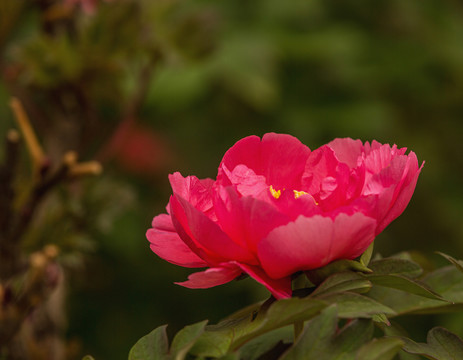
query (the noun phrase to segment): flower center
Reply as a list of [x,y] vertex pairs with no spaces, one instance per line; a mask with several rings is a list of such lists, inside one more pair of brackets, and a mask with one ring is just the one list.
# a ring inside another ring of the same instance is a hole
[[[281,195],[281,190],[275,190],[271,184],[269,188],[269,189],[272,196],[276,199],[278,199]],[[283,191],[285,190],[284,188]]]
[[[280,195],[287,189],[283,188],[282,190],[276,190],[271,184],[269,187],[269,190],[271,194],[275,199],[279,199]],[[318,205],[318,204],[313,197],[308,193],[304,191],[301,191],[293,190],[294,198],[297,199],[302,196],[308,195],[309,196],[312,198],[316,205]]]
[[294,195],[295,199],[296,199],[304,195],[311,195],[307,193],[308,192],[293,190]]

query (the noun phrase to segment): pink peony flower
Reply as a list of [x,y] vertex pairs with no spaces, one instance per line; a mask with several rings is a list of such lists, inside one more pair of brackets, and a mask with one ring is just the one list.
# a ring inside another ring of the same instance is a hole
[[362,144],[361,140],[337,139],[312,152],[297,139],[289,135],[269,133],[262,137],[250,136],[239,141],[227,151],[219,167],[217,179],[199,179],[194,176],[184,177],[177,172],[169,176],[173,192],[165,214],[156,216],[147,234],[151,249],[160,257],[174,264],[191,268],[208,267],[205,271],[193,273],[188,280],[177,284],[190,288],[207,288],[229,282],[244,272],[266,287],[277,298],[291,297],[291,276],[296,272],[318,268],[340,259],[353,259],[361,255],[381,231],[404,211],[413,193],[421,168],[414,152],[405,155],[406,149],[375,142]]

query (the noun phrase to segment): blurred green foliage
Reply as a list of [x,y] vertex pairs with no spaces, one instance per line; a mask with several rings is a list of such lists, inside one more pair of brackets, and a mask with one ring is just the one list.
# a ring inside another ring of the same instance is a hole
[[[213,178],[222,155],[238,138],[272,131],[290,133],[313,149],[339,136],[399,144],[413,150],[426,163],[410,206],[376,241],[378,251],[386,255],[411,248],[428,253],[438,250],[463,258],[463,153],[460,146],[463,133],[463,4],[453,0],[323,1],[235,0],[190,2],[179,0],[116,0],[98,3],[93,15],[84,12],[78,7],[61,9],[57,0],[21,0],[0,2],[0,134],[13,125],[7,104],[12,94],[23,100],[51,157],[70,149],[78,150],[82,157],[104,160],[105,176],[86,182],[77,195],[78,202],[64,199],[65,208],[57,218],[76,219],[82,232],[68,231],[68,240],[79,236],[86,264],[69,273],[69,338],[77,338],[82,350],[99,358],[123,359],[136,340],[160,324],[168,323],[171,334],[187,324],[207,318],[214,322],[233,310],[266,296],[265,290],[247,280],[212,289],[192,291],[172,284],[185,279],[190,271],[166,263],[151,253],[144,235],[153,216],[164,211],[170,192],[166,174],[174,171]],[[156,169],[146,169],[145,176],[131,173],[119,163],[114,151],[107,150],[120,124],[129,119],[150,128],[165,154]],[[437,322],[462,335],[461,317],[429,319]],[[59,227],[31,237],[58,243]],[[403,326],[414,329],[424,340],[425,331],[408,323]],[[62,233],[66,233],[65,222],[61,222]],[[52,216],[53,206],[44,216]]]

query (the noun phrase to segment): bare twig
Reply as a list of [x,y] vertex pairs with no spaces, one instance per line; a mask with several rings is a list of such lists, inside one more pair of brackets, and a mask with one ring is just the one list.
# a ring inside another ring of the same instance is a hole
[[85,162],[79,163],[69,169],[68,176],[71,178],[75,178],[90,175],[97,175],[101,174],[102,170],[103,170],[101,165],[99,162],[95,161],[88,161],[90,162]]
[[0,248],[1,246],[1,236],[7,233],[10,222],[12,210],[11,206],[14,196],[13,183],[14,174],[17,166],[19,149],[20,135],[16,130],[12,129],[7,133],[5,145],[5,158],[4,163],[0,168],[0,192],[2,195],[2,200],[0,203]]
[[0,168],[0,192],[2,195],[2,201],[0,201],[0,280],[5,278],[17,268],[18,248],[13,242],[9,241],[9,237],[11,230],[11,226],[13,215],[13,206],[14,194],[13,181],[18,161],[19,145],[20,136],[16,130],[10,130],[7,135],[5,147],[5,158],[4,163]]
[[47,163],[46,157],[42,148],[37,138],[27,115],[20,101],[16,98],[12,98],[10,104],[11,107],[15,115],[15,118],[23,134],[29,154],[31,158],[34,168],[34,173],[39,174]]
[[29,199],[20,211],[18,219],[10,237],[10,241],[14,243],[18,242],[20,238],[24,233],[42,199],[46,196],[51,189],[60,183],[78,177],[89,175],[97,175],[101,173],[102,169],[101,165],[95,161],[83,163],[77,163],[77,155],[73,152],[67,152],[64,156],[57,170],[47,177],[35,182]]

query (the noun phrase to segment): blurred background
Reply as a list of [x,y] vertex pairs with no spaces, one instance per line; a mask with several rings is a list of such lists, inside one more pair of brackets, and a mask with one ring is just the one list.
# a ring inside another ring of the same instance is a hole
[[[420,161],[426,161],[413,198],[405,213],[378,236],[375,249],[384,256],[415,248],[440,263],[434,251],[439,250],[463,259],[463,3],[452,0],[324,1],[234,0],[211,1],[161,0],[0,0],[0,135],[16,125],[8,104],[12,95],[22,102],[50,160],[59,159],[68,150],[76,150],[82,160],[99,160],[105,169],[102,175],[57,187],[41,205],[22,242],[24,252],[31,252],[51,243],[60,249],[59,261],[65,272],[67,338],[69,359],[91,354],[98,359],[125,359],[132,344],[154,328],[168,322],[170,335],[190,323],[208,318],[213,323],[236,309],[267,297],[266,290],[249,279],[206,290],[189,290],[172,283],[185,280],[191,270],[177,267],[162,260],[150,251],[145,235],[153,216],[165,211],[170,194],[167,174],[174,172],[214,178],[223,153],[241,137],[276,132],[293,134],[313,150],[336,137],[350,137],[396,144],[414,151]],[[463,335],[463,317],[453,315],[403,321],[416,340],[423,341],[427,330],[437,323]],[[22,164],[16,185],[20,192],[31,173]]]

